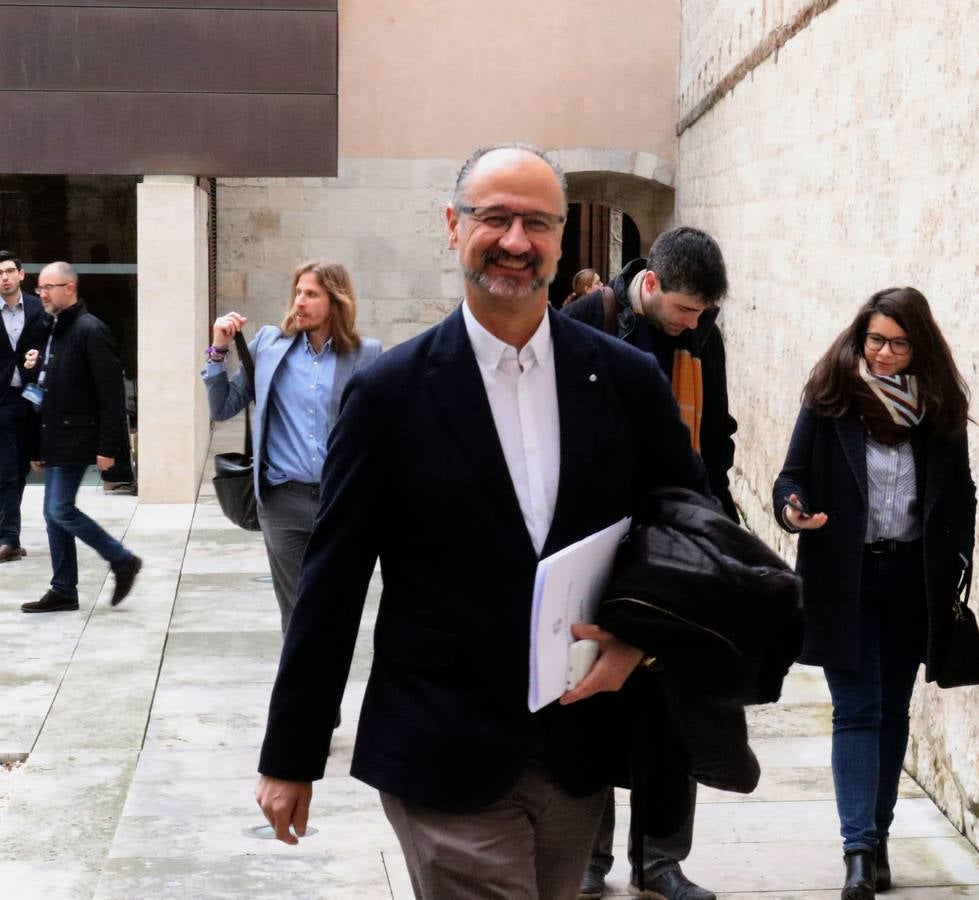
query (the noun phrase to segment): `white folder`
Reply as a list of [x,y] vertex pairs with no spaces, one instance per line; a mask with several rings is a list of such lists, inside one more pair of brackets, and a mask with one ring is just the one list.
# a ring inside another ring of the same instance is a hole
[[608,582],[619,543],[631,526],[631,518],[626,518],[558,551],[537,564],[531,620],[530,649],[530,678],[528,696],[528,708],[534,712],[557,699],[565,692],[569,647],[575,640],[570,631],[571,624],[593,622],[599,600]]

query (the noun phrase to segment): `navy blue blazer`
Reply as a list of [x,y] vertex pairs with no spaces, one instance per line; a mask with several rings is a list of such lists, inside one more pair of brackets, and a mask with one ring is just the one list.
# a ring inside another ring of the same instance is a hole
[[43,354],[50,329],[50,318],[46,314],[38,297],[27,293],[22,293],[25,317],[24,327],[18,340],[16,348],[12,350],[2,315],[0,318],[0,393],[6,389],[12,380],[14,365],[20,369],[22,383],[27,384],[36,378],[38,368],[28,371],[23,368],[25,354],[32,349],[36,349]]
[[[368,583],[379,555],[384,583],[374,634],[374,657],[360,718],[351,771],[355,777],[391,794],[443,809],[475,809],[497,800],[517,781],[531,757],[544,758],[568,790],[582,796],[609,783],[613,741],[590,741],[586,735],[611,733],[609,694],[565,707],[552,704],[533,716],[527,709],[530,610],[537,556],[523,521],[462,315],[458,308],[438,326],[393,349],[351,379],[330,444],[330,464],[324,468],[321,508],[302,565],[298,604],[285,639],[259,769],[269,776],[306,781],[322,777],[337,710],[346,682]],[[551,310],[560,425],[560,478],[554,518],[542,555],[553,552],[630,513],[650,487],[681,484],[709,496],[705,470],[692,450],[670,387],[653,358]]]
[[[787,497],[795,492],[811,511],[828,513],[829,519],[823,528],[800,532],[796,568],[804,583],[803,595],[806,630],[801,662],[854,670],[860,661],[861,576],[868,511],[865,429],[853,409],[838,418],[819,417],[804,407],[799,414],[783,467],[773,486],[773,506],[777,523],[785,529],[781,514]],[[934,668],[945,652],[945,637],[951,624],[956,587],[964,566],[962,558],[972,561],[975,529],[976,491],[971,474],[966,435],[951,439],[941,438],[928,429],[927,420],[913,432],[912,441],[917,479],[917,495],[922,517],[926,604],[928,615],[926,650],[926,680],[934,680]]]

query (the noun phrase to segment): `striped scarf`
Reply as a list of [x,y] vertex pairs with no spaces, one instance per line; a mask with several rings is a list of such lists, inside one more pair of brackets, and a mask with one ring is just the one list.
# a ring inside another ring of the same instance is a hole
[[891,376],[878,376],[870,372],[865,360],[861,357],[858,368],[858,376],[854,381],[853,404],[871,438],[881,443],[891,445],[901,443],[910,439],[910,429],[920,424],[925,414],[924,402],[919,398],[917,379],[914,375],[899,374]]

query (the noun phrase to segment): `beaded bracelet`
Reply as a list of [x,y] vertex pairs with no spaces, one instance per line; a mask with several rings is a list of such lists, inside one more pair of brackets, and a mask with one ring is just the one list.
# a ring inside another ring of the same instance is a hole
[[229,351],[229,347],[220,348],[212,345],[205,350],[208,359],[213,362],[223,362]]

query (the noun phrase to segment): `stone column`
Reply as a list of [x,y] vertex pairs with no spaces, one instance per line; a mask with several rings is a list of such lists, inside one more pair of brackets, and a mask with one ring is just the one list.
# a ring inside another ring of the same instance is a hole
[[194,502],[204,464],[210,434],[206,397],[199,375],[204,349],[208,342],[207,196],[193,176],[145,176],[137,190],[138,346],[138,444],[137,457],[139,493],[142,502]]

